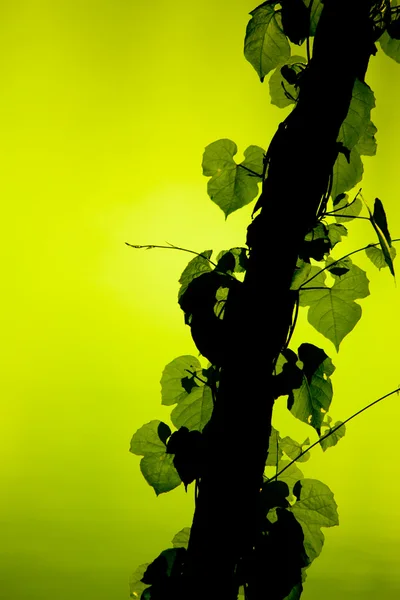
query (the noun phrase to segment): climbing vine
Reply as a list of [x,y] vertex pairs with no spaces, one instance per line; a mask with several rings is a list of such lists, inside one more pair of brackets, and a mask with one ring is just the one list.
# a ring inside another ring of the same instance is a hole
[[[375,268],[388,268],[395,278],[396,238],[392,240],[383,203],[379,198],[364,199],[361,188],[354,193],[363,176],[362,157],[376,155],[376,129],[370,114],[375,105],[374,93],[362,77],[356,79],[349,108],[336,140],[336,157],[326,192],[319,205],[315,221],[301,243],[290,289],[294,304],[292,323],[285,343],[274,365],[272,384],[273,398],[286,397],[288,410],[317,434],[317,441],[311,444],[309,437],[300,443],[272,427],[263,481],[259,494],[260,528],[251,555],[241,557],[236,574],[239,591],[248,600],[255,598],[251,588],[253,572],[268,561],[268,589],[272,600],[295,600],[300,598],[308,569],[323,548],[324,536],[321,528],[338,525],[337,505],[332,492],[324,482],[303,477],[299,464],[310,459],[312,449],[318,444],[324,452],[337,444],[346,432],[346,423],[368,408],[400,390],[394,390],[341,421],[333,422],[329,413],[333,397],[332,373],[336,370],[332,360],[321,347],[304,342],[296,350],[290,344],[300,307],[307,311],[308,322],[339,351],[341,342],[355,327],[363,314],[359,301],[370,294],[367,273],[352,261],[358,253],[364,252]],[[221,371],[228,360],[235,322],[231,320],[232,307],[240,306],[243,280],[247,270],[253,233],[250,224],[247,241],[248,248],[236,247],[219,252],[214,258],[211,248],[200,253],[170,244],[165,246],[126,244],[134,248],[165,248],[195,254],[179,278],[178,301],[199,353],[209,362],[202,364],[196,356],[179,356],[165,366],[161,378],[161,404],[172,407],[170,418],[175,430],[162,421],[154,420],[142,426],[132,437],[130,451],[141,456],[140,469],[145,479],[158,495],[195,482],[195,502],[202,476],[209,424],[218,396]],[[271,103],[282,108],[296,104],[312,58],[312,44],[324,6],[335,0],[268,0],[252,11],[245,35],[244,55],[256,71],[261,83],[268,74]],[[231,139],[219,139],[205,147],[202,164],[203,174],[208,177],[207,194],[227,216],[257,199],[252,216],[263,208],[270,164],[278,150],[292,112],[280,125],[267,150],[253,144],[244,150],[244,160],[238,164],[234,158],[239,148]],[[162,552],[152,563],[139,566],[131,579],[131,597],[153,600],[176,599],[184,569],[191,528],[186,527],[173,537],[172,547]],[[400,63],[400,0],[371,0],[370,14],[373,54],[377,43],[388,56]],[[363,219],[370,228],[371,242],[342,256],[339,243],[349,234],[349,224],[356,219]],[[292,45],[305,46],[305,55],[291,55]]]

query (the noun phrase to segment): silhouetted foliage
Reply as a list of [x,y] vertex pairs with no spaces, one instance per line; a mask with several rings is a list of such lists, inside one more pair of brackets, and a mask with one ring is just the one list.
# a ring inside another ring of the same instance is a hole
[[[363,174],[362,157],[376,154],[376,128],[370,119],[376,98],[364,78],[369,57],[377,51],[376,43],[391,57],[400,63],[400,0],[367,0],[360,23],[366,32],[356,65],[345,118],[332,145],[331,170],[322,176],[311,163],[307,174],[310,190],[319,177],[326,188],[296,247],[297,261],[289,274],[286,292],[295,309],[287,340],[273,363],[265,366],[271,400],[286,395],[288,411],[317,434],[317,441],[311,444],[309,437],[301,443],[281,434],[268,423],[269,445],[254,510],[256,529],[252,542],[236,558],[233,589],[228,581],[226,598],[237,597],[237,590],[248,600],[299,600],[308,568],[321,551],[325,539],[321,528],[339,524],[336,501],[327,484],[304,477],[297,464],[309,460],[311,448],[319,444],[324,451],[338,443],[345,433],[345,423],[395,391],[389,393],[344,420],[333,423],[329,413],[333,396],[332,375],[336,367],[324,350],[310,343],[302,343],[297,350],[288,348],[300,306],[306,308],[309,323],[339,350],[340,344],[361,318],[362,309],[358,301],[370,294],[368,275],[349,258],[362,250],[378,269],[388,267],[393,277],[395,252],[383,203],[376,197],[372,211],[359,191],[352,195]],[[209,452],[215,446],[231,460],[228,448],[209,445],[215,430],[214,413],[218,409],[224,372],[237,352],[237,333],[244,310],[250,310],[243,298],[246,281],[260,239],[279,239],[280,247],[274,249],[262,264],[266,275],[282,256],[290,256],[294,242],[286,234],[289,221],[277,223],[267,220],[271,191],[277,192],[270,180],[282,162],[291,139],[295,111],[311,78],[313,59],[323,51],[321,37],[311,53],[311,42],[323,25],[325,11],[334,6],[334,0],[268,0],[253,10],[245,33],[244,54],[256,71],[261,82],[270,73],[269,86],[272,103],[282,108],[294,103],[295,109],[280,125],[267,151],[253,144],[244,151],[245,160],[238,164],[233,160],[238,148],[230,139],[215,140],[205,148],[202,161],[203,173],[208,178],[207,193],[226,216],[257,199],[247,234],[247,248],[236,247],[218,253],[214,262],[212,249],[200,252],[190,261],[179,279],[178,301],[199,353],[209,361],[205,368],[195,356],[181,356],[168,363],[161,376],[162,405],[174,406],[170,416],[176,431],[160,421],[152,421],[139,429],[132,438],[130,451],[143,456],[140,470],[157,495],[196,481],[196,498],[216,456]],[[149,565],[141,565],[131,579],[131,596],[148,600],[184,599],[196,583],[190,580],[191,529],[185,528],[174,537],[173,548],[164,551]],[[338,245],[348,234],[348,225],[355,218],[370,222],[375,236],[369,245],[342,256],[336,254]],[[306,56],[292,56],[290,43],[302,46],[306,41]],[[265,303],[274,296],[273,280],[265,293]],[[298,198],[306,210],[308,198],[305,193]],[[238,444],[242,443],[240,431],[234,431]],[[245,415],[247,401],[244,397],[241,409]],[[255,353],[264,351],[255,341]],[[256,339],[258,322],[254,320],[254,335]]]

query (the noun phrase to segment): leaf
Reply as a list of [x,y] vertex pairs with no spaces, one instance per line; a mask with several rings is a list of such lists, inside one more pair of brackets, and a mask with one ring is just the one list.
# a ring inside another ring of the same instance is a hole
[[330,257],[328,257],[326,261],[326,266],[328,271],[333,275],[340,277],[349,272],[352,267],[352,263],[350,258],[346,257],[338,260],[335,260]]
[[169,436],[171,432],[170,428],[164,423],[158,420],[152,420],[138,429],[131,439],[130,448],[130,452],[137,455],[144,455],[155,454],[157,455],[165,452],[166,446],[164,442],[160,437],[159,433],[161,425],[169,430]]
[[325,254],[329,253],[331,246],[328,234],[328,229],[324,223],[318,223],[305,237],[303,242],[299,250],[299,258],[305,260],[306,262],[310,262],[310,257],[317,261],[323,260]]
[[290,56],[290,46],[285,34],[283,33],[280,20],[280,15],[275,10],[274,6],[263,4],[249,13],[253,16],[247,25],[244,46],[244,55],[257,72],[262,83],[268,73]]
[[187,427],[190,431],[194,430],[201,431],[211,418],[213,407],[212,393],[209,386],[204,386],[193,389],[191,393],[176,406],[171,413],[171,420],[176,428]]
[[278,480],[287,483],[288,486],[291,493],[293,492],[293,488],[296,483],[304,477],[302,472],[297,466],[295,462],[289,466],[291,461],[285,460],[281,460],[278,464],[278,472],[284,469],[286,470],[278,476]]
[[173,464],[173,456],[165,453],[165,450],[164,453],[154,454],[150,454],[143,457],[140,463],[140,468],[143,475],[149,485],[153,487],[157,496],[162,493],[168,492],[177,487],[181,484],[181,480]]
[[304,343],[300,346],[298,350],[299,359],[303,362],[303,383],[301,387],[293,390],[288,399],[288,408],[294,416],[305,423],[310,424],[319,433],[324,417],[324,413],[328,412],[333,396],[333,390],[330,376],[335,370],[331,360],[323,350],[313,345]]
[[188,485],[200,477],[202,473],[203,467],[204,439],[201,433],[197,430],[189,431],[187,427],[180,427],[180,429],[172,434],[167,446],[166,452],[169,454],[174,454],[173,464],[177,471],[180,478],[184,484],[186,492]]
[[335,197],[333,202],[334,210],[333,215],[337,223],[345,223],[353,219],[359,215],[362,209],[362,202],[358,195],[350,203],[348,195],[342,193]]
[[[346,428],[344,424],[343,425],[341,421],[337,421],[332,427],[329,426],[327,430],[323,432],[320,440],[320,444],[324,452],[330,447],[335,446],[338,442],[344,436],[346,432]],[[329,433],[328,437],[323,437],[328,434]],[[338,428],[336,431],[332,431]]]
[[386,214],[382,203],[380,199],[376,198],[374,203],[374,207],[373,218],[375,222],[378,226],[382,232],[389,246],[391,246],[391,237],[388,228]]
[[214,313],[217,318],[222,319],[224,318],[225,306],[228,297],[229,289],[228,287],[218,287],[215,298],[216,302],[214,306]]
[[[244,152],[245,160],[238,165],[233,158],[237,151],[236,143],[228,139],[220,139],[206,146],[203,156],[202,166],[204,175],[211,177],[207,186],[207,191],[212,201],[216,203],[223,211],[226,219],[233,212],[246,205],[256,198],[259,192],[258,183],[262,181],[264,150],[257,146],[249,146]],[[251,173],[243,167],[249,169],[254,172]],[[252,173],[261,175],[257,176]]]
[[201,252],[202,256],[197,256],[190,261],[180,276],[179,283],[181,283],[181,287],[178,294],[178,300],[179,300],[188,287],[191,281],[197,277],[207,272],[213,271],[208,259],[210,259],[212,254],[212,250],[208,250]]
[[262,509],[266,515],[270,509],[278,507],[286,508],[290,505],[287,499],[290,493],[287,483],[282,481],[273,480],[271,481],[264,482],[260,493],[260,498]]
[[[389,266],[381,249],[373,246],[368,246],[365,251],[367,256],[371,261],[379,270],[383,268]],[[390,249],[390,254],[392,262],[396,256],[396,250],[393,245]]]
[[301,259],[298,259],[292,280],[290,288],[292,290],[298,290],[301,285],[302,285],[309,279],[312,267],[310,263],[305,261]]
[[293,492],[297,499],[295,504],[290,509],[301,526],[304,534],[304,547],[311,562],[320,554],[324,540],[320,527],[331,527],[339,524],[337,509],[337,505],[333,494],[327,485],[317,480],[311,479],[304,479],[296,483]]
[[179,531],[174,537],[172,541],[174,547],[183,547],[187,549],[188,547],[189,540],[191,528],[190,527],[186,527]]
[[285,65],[293,65],[297,63],[306,64],[306,58],[299,56],[291,56],[285,61],[279,64],[269,79],[269,90],[271,98],[271,104],[278,106],[280,108],[284,108],[296,102],[294,100],[289,98],[285,93],[285,88],[287,93],[296,99],[298,95],[298,91],[295,86],[288,83],[281,73],[281,68]]
[[[183,548],[168,548],[160,553],[158,557],[147,567],[143,577],[143,581],[157,587],[159,590],[166,586],[168,578],[174,579],[178,577],[181,573],[186,554],[186,550]],[[165,596],[169,596],[168,592]]]
[[181,481],[177,472],[172,463],[172,456],[166,455],[166,446],[163,440],[171,430],[167,425],[157,420],[153,420],[141,427],[132,437],[130,447],[130,452],[139,455],[143,455],[140,465],[141,471],[146,480],[154,489],[157,495],[171,490],[180,485]]
[[202,371],[201,365],[199,361],[196,357],[189,355],[184,355],[174,359],[174,360],[167,364],[163,371],[161,379],[161,389],[162,405],[169,406],[178,403],[185,399],[196,387],[202,387],[203,383],[190,374],[190,372],[195,373],[201,377]]
[[371,110],[375,105],[375,98],[371,88],[365,83],[356,78],[352,93],[352,97],[346,117],[341,126],[337,140],[338,142],[342,142],[345,147],[351,151],[356,144],[367,129],[370,122],[370,116]]
[[300,600],[300,599],[303,589],[302,583],[300,582],[294,586],[289,594],[284,600]]
[[290,2],[281,2],[281,11],[283,31],[288,38],[292,43],[300,46],[309,35],[309,24],[310,26],[309,10],[304,4],[302,0],[290,0]]
[[302,444],[297,442],[288,436],[287,436],[281,440],[280,447],[287,456],[293,460],[296,460],[300,462],[304,462],[308,461],[310,457],[309,453],[299,456],[304,450],[306,446],[310,444],[309,440],[307,440]]
[[130,577],[129,582],[130,594],[130,598],[133,598],[137,600],[140,600],[142,593],[148,586],[148,584],[144,584],[141,580],[146,570],[150,563],[139,565],[132,575]]
[[368,125],[359,139],[356,145],[356,149],[360,155],[374,156],[377,151],[377,144],[375,136],[377,129],[375,125],[370,120]]
[[356,147],[353,147],[350,153],[350,165],[345,156],[341,153],[339,153],[333,168],[333,175],[332,196],[336,196],[341,193],[345,192],[354,188],[356,184],[360,182],[362,178],[364,169],[359,153]]
[[271,389],[274,398],[291,393],[292,389],[300,387],[302,383],[302,372],[298,365],[298,356],[291,350],[286,347],[280,354],[276,363],[271,385],[272,385]]
[[[242,273],[246,271],[248,259],[247,254],[247,249],[240,247],[234,247],[229,250],[225,251],[221,251],[218,255],[216,260],[218,269],[224,272],[237,273]],[[221,262],[224,257],[227,261],[226,256],[230,260],[230,264],[228,266],[227,262]],[[233,267],[231,268],[225,269],[226,266]]]
[[271,426],[271,432],[269,442],[268,455],[266,463],[266,466],[274,466],[274,468],[281,458],[283,453],[280,447],[280,437],[279,432],[275,428]]
[[391,241],[390,235],[388,230],[386,217],[382,202],[376,197],[374,205],[374,213],[372,214],[367,204],[367,208],[370,215],[370,220],[377,234],[385,261],[389,267],[391,274],[395,276],[394,268],[391,253],[390,251]]
[[[369,296],[369,281],[365,272],[349,261],[350,269],[340,277],[333,272],[334,284],[331,288],[325,287],[324,278],[324,271],[319,275],[317,283],[317,278],[305,284],[300,291],[299,302],[300,306],[309,306],[308,317],[308,322],[333,343],[337,351],[343,338],[353,329],[361,317],[361,306],[353,301]],[[311,287],[321,286],[322,289],[307,290]]]
[[332,250],[335,245],[341,241],[343,237],[348,235],[348,232],[345,226],[338,223],[333,223],[328,225],[328,235],[331,245]]
[[312,1],[312,5],[310,19],[310,37],[315,36],[316,30],[323,8],[323,0],[303,0],[304,4],[309,7]]
[[170,427],[166,424],[162,422],[160,422],[157,433],[161,441],[166,445],[167,441],[167,440],[171,435],[171,431]]
[[381,47],[385,54],[400,64],[400,40],[393,39],[386,30],[379,39],[378,41]]

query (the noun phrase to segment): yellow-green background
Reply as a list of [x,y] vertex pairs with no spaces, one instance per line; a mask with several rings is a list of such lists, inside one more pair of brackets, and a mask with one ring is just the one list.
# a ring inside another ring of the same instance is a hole
[[[0,460],[1,468],[0,527],[0,597],[6,600],[123,600],[129,596],[128,576],[141,563],[151,561],[191,519],[193,489],[186,496],[182,487],[158,499],[139,473],[139,458],[128,452],[131,436],[142,424],[156,418],[168,419],[169,410],[160,406],[159,381],[163,367],[177,355],[197,353],[176,301],[179,275],[191,256],[171,250],[136,251],[125,247],[124,242],[162,244],[166,241],[198,251],[243,245],[252,207],[245,208],[225,221],[221,210],[209,200],[200,167],[203,148],[223,136],[235,140],[241,153],[249,143],[266,147],[285,112],[269,105],[268,84],[262,85],[241,52],[248,13],[256,4],[250,1],[204,0],[198,3],[126,0],[0,1],[0,166],[2,273]],[[326,531],[326,545],[310,571],[303,600],[388,599],[400,595],[399,400],[396,394],[349,424],[346,438],[324,455],[318,448],[304,470],[308,477],[320,478],[332,488],[339,506],[340,526]],[[399,384],[398,341],[400,330],[398,315],[399,294],[387,269],[378,272],[361,254],[356,263],[368,269],[372,296],[362,301],[363,319],[341,345],[339,354],[301,318],[293,347],[306,340],[324,347],[336,366],[332,417],[342,419]],[[399,182],[399,137],[400,67],[380,52],[371,62],[368,79],[378,101],[372,117],[378,127],[378,157],[365,159],[364,197],[372,202],[377,194],[385,204],[393,237],[400,237]],[[286,412],[283,399],[277,403],[275,424],[282,432],[304,439],[310,431]],[[343,250],[376,240],[367,223],[357,221]],[[229,481],[230,493],[235,494],[235,481]]]

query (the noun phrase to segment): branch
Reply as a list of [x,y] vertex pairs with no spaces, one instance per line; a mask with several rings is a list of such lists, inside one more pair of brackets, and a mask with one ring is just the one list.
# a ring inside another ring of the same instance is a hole
[[198,253],[192,250],[184,248],[178,247],[167,242],[165,242],[169,245],[136,245],[125,242],[126,245],[132,248],[139,249],[151,249],[155,248],[164,249],[174,249],[194,254],[207,260],[211,264],[215,267],[218,265],[201,253]]
[[358,411],[348,418],[346,420],[336,427],[335,427],[321,437],[314,443],[305,450],[301,452],[298,456],[287,465],[278,473],[274,476],[268,480],[268,483],[276,479],[287,469],[293,464],[301,457],[322,441],[328,437],[351,420],[366,410],[379,402],[395,393],[399,394],[400,390],[400,386],[394,390],[374,401]]
[[[322,272],[330,268],[334,265],[348,257],[352,255],[365,250],[370,247],[380,246],[380,242],[373,244],[369,244],[362,248],[353,251],[335,260],[328,265],[322,268],[313,276],[305,282],[299,286],[298,290],[301,290],[303,288],[307,290],[310,289],[325,289],[323,288],[309,288],[311,287],[304,288],[305,285],[311,281],[316,277]],[[393,242],[399,242],[400,238],[395,239],[391,240],[393,244]]]

